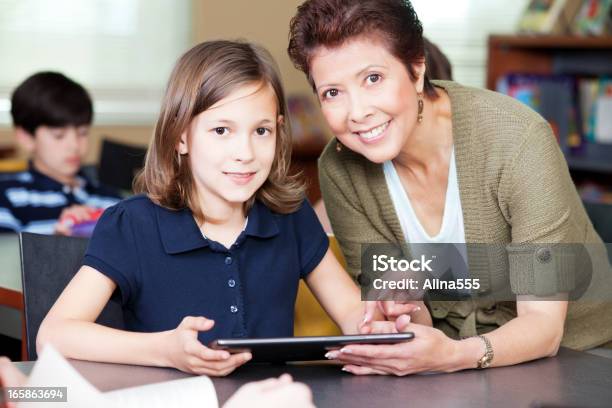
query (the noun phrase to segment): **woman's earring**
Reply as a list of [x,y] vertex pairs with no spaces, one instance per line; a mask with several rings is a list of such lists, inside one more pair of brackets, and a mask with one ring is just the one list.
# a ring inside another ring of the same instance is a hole
[[423,121],[423,111],[424,107],[423,94],[424,93],[420,92],[416,95],[418,95],[418,109],[417,122],[420,123]]
[[342,145],[341,143],[337,141],[336,144],[336,151],[339,152],[342,150]]

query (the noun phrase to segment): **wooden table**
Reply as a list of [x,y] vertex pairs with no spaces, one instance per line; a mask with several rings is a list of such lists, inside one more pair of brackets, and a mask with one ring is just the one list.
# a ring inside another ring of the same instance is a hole
[[[219,401],[223,402],[243,384],[288,372],[297,380],[308,384],[312,389],[316,405],[320,407],[514,407],[550,406],[561,407],[608,407],[612,405],[612,359],[605,358],[562,348],[557,357],[544,359],[515,366],[482,370],[471,370],[449,374],[414,375],[400,378],[396,377],[372,376],[358,377],[341,371],[340,367],[327,364],[289,365],[283,366],[257,365],[246,365],[226,378],[213,378]],[[186,377],[184,373],[171,369],[70,361],[80,372],[100,390],[105,391]],[[31,370],[32,362],[18,363],[19,368],[26,373]]]

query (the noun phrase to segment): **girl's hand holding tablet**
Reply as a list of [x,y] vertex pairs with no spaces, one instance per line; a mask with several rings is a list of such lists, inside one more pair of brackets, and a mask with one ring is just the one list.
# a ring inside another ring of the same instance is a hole
[[249,352],[242,353],[230,354],[229,352],[221,350],[213,350],[203,345],[198,339],[198,332],[210,330],[214,325],[214,321],[203,317],[188,316],[184,318],[177,328],[168,332],[169,336],[166,344],[167,356],[170,366],[174,367],[182,371],[198,375],[221,376],[225,376],[231,373],[234,369],[247,362],[253,358]]

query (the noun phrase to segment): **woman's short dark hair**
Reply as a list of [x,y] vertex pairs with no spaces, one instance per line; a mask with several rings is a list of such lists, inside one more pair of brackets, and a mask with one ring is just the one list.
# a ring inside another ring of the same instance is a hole
[[[413,81],[418,78],[412,64],[425,60],[425,52],[422,25],[412,6],[408,0],[306,0],[298,9],[290,24],[288,53],[294,65],[306,74],[311,84],[314,85],[310,73],[310,61],[315,50],[318,46],[333,47],[338,46],[358,36],[367,35],[377,36],[387,43],[389,51],[405,65]],[[434,100],[437,95],[426,74],[424,84],[424,93]]]
[[11,112],[14,126],[22,128],[33,136],[39,126],[61,127],[71,125],[75,126],[90,125],[93,118],[93,112],[92,101],[86,90],[79,84],[60,73],[54,72],[39,72],[29,77],[14,90],[11,100]]

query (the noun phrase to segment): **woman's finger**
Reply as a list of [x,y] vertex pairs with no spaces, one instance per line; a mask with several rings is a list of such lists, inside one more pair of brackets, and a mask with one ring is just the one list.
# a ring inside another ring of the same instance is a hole
[[339,356],[335,361],[341,364],[348,365],[354,365],[367,366],[371,367],[374,366],[387,367],[391,367],[392,360],[374,359],[365,357],[355,356]]
[[385,371],[368,367],[356,365],[345,365],[341,370],[346,371],[355,375],[390,375]]
[[407,352],[402,348],[409,346],[408,344],[398,343],[400,344],[386,345],[383,344],[379,345],[352,345],[346,346],[340,349],[340,356],[356,356],[374,359],[385,359],[400,358],[400,353],[402,358],[404,358]]
[[371,322],[374,316],[377,306],[377,302],[375,301],[366,301],[365,303],[364,316],[363,320],[361,323],[360,327]]
[[386,317],[397,317],[404,314],[409,314],[420,310],[422,308],[418,305],[413,303],[407,303],[396,301],[386,301],[382,302],[379,302],[379,306]]
[[[395,323],[390,321],[373,321],[369,326],[370,329],[369,334],[381,334],[398,333]],[[366,333],[361,333],[364,334]]]

